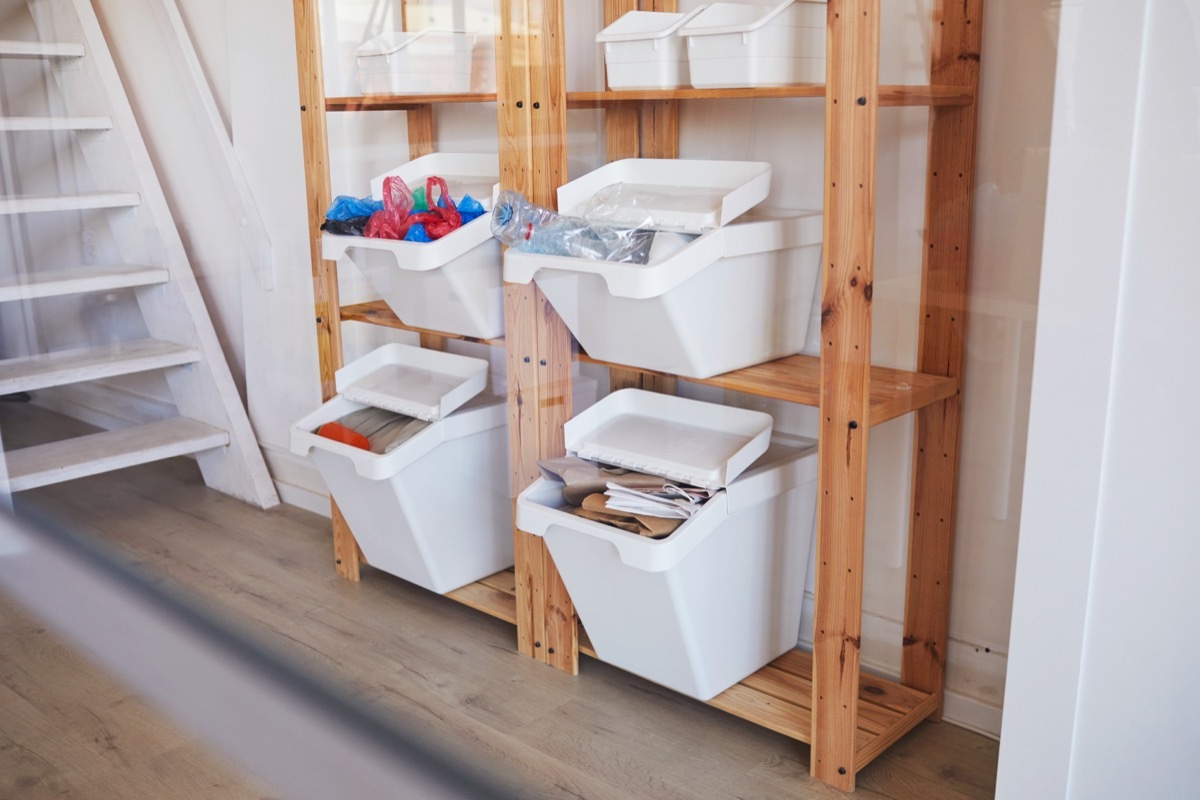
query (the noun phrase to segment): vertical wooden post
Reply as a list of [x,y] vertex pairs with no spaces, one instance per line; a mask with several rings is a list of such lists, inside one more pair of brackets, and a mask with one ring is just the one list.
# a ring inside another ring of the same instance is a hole
[[815,580],[812,775],[847,792],[855,787],[855,737],[858,708],[868,423],[875,208],[875,178],[878,96],[879,0],[830,0],[827,54],[821,376],[817,534]]
[[[901,681],[908,685],[937,695],[940,703],[934,719],[940,719],[948,630],[960,416],[960,395],[918,411],[915,423],[910,530]],[[918,371],[961,378],[964,360],[967,284],[970,255],[978,97],[973,105],[959,107],[936,107],[931,110],[927,175],[925,240],[918,354]],[[931,83],[966,87],[978,92],[983,0],[939,0],[934,8]]]
[[[560,0],[498,0],[499,26],[496,43],[498,124],[500,133],[501,187],[521,191],[531,202],[554,207],[557,187],[566,180],[566,105],[562,10]],[[537,477],[537,459],[563,454],[562,426],[571,414],[570,368],[573,342],[565,326],[535,284],[505,286],[505,312],[511,475],[513,498]],[[514,530],[518,651],[573,674],[578,672],[578,630],[571,600],[541,538]]]
[[[323,70],[319,23],[318,0],[294,0],[295,29],[301,121],[307,192],[307,201],[318,352],[322,398],[327,399],[336,394],[334,374],[342,366],[342,347],[340,321],[340,306],[336,264],[322,259],[320,226],[331,199],[331,193],[327,157],[328,147]],[[335,569],[340,576],[352,581],[359,580],[360,551],[337,507],[333,503],[332,510]]]
[[[407,135],[409,147],[409,158],[413,160],[432,153],[436,150],[436,136],[434,120],[434,109],[430,103],[409,108],[406,112]],[[420,346],[425,349],[446,350],[446,337],[422,332],[419,336]],[[407,5],[402,6],[402,14]]]

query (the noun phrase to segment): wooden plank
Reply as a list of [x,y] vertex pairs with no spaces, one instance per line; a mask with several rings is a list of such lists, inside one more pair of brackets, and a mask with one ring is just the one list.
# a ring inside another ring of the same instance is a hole
[[114,265],[39,271],[26,275],[9,275],[0,280],[0,302],[8,302],[153,285],[166,282],[169,278],[169,272],[163,268],[128,265]]
[[445,594],[445,596],[484,613],[513,624],[516,624],[516,601],[515,578],[513,570],[506,570]]
[[64,211],[75,211],[135,207],[141,203],[141,196],[135,192],[96,192],[74,195],[45,195],[11,196],[0,197],[0,215],[7,215]]
[[12,451],[6,453],[11,492],[17,492],[181,455],[227,446],[229,442],[229,433],[184,416],[136,426],[79,437]]
[[[700,89],[663,89],[588,91],[572,92],[568,94],[568,106],[573,109],[592,108],[652,101],[722,99],[819,98],[826,96],[826,86],[821,84],[801,84],[791,86],[750,88]],[[965,106],[974,103],[974,89],[966,86],[952,85],[886,85],[879,87],[879,103],[880,107],[945,106]]]
[[[919,411],[915,424],[911,515],[902,663],[902,682],[938,696],[939,706],[933,718],[940,720],[948,630],[960,419],[960,400],[957,394]],[[925,240],[917,365],[922,372],[962,379],[966,330],[967,280],[970,262],[977,106],[937,109],[931,112],[927,172]],[[978,87],[983,0],[940,0],[934,6],[931,79]]]
[[[432,153],[436,150],[436,136],[434,118],[434,110],[432,105],[424,105],[409,109],[406,114],[407,135],[409,147],[409,158],[413,160]],[[428,331],[421,331],[419,337],[420,346],[426,349],[445,350],[447,338],[436,333]]]
[[855,771],[857,772],[886,751],[889,747],[914,728],[923,720],[931,716],[938,708],[938,698],[931,694],[921,705],[913,709],[886,730],[859,745],[855,758]]
[[168,342],[146,339],[118,343],[110,345],[81,347],[24,357],[0,360],[0,395],[29,391],[195,363],[202,357],[197,349]]
[[332,112],[347,112],[397,110],[408,110],[436,104],[457,103],[479,103],[496,102],[498,96],[493,93],[466,93],[462,94],[383,95],[327,98],[324,102],[325,110]]
[[[314,291],[314,308],[320,381],[322,398],[327,400],[336,394],[335,374],[342,364],[339,292],[336,263],[322,259],[320,226],[331,200],[328,161],[328,139],[325,115],[324,83],[320,37],[319,0],[293,0],[303,150],[304,154],[311,266]],[[334,502],[331,510],[336,572],[345,578],[356,582],[359,578],[359,548]]]
[[85,49],[82,43],[76,43],[0,40],[0,57],[29,58],[73,58],[82,57],[85,53]]
[[[797,355],[704,379],[681,377],[681,380],[804,405],[817,406],[820,402],[820,360],[814,357]],[[872,365],[870,389],[870,424],[875,425],[956,395],[959,390],[958,379],[919,373]],[[659,372],[601,361],[580,353],[579,360],[608,367],[612,371],[625,374],[619,387],[638,386],[648,388],[644,378],[639,382],[635,375],[640,374],[666,383],[656,383],[653,387],[668,386],[677,377]],[[673,388],[652,388],[652,390],[674,392]]]
[[0,117],[0,132],[43,131],[92,131],[109,130],[113,127],[111,117],[98,116],[88,117],[64,117],[31,116],[27,117]]
[[415,332],[424,335],[446,339],[452,339],[494,346],[503,346],[504,339],[484,339],[411,326],[403,323],[383,300],[377,300],[364,303],[342,306],[340,310],[342,322],[358,322]]
[[[558,0],[499,0],[497,45],[497,105],[502,188],[520,190],[530,201],[554,208],[557,187],[566,181],[566,122],[562,8]],[[505,286],[506,344],[509,403],[511,485],[514,497],[537,477],[536,460],[563,454],[562,426],[571,414],[570,368],[572,341],[568,330],[534,284]],[[541,539],[516,530],[514,540],[519,651],[574,674],[578,671],[577,627],[572,603]]]
[[825,262],[822,266],[821,393],[819,409],[819,463],[816,562],[815,566],[813,739],[811,769],[813,776],[844,791],[853,791],[859,691],[867,442],[870,419],[869,390],[875,208],[875,170],[878,105],[879,0],[834,0],[830,1],[827,56],[828,98],[826,102],[824,216]]

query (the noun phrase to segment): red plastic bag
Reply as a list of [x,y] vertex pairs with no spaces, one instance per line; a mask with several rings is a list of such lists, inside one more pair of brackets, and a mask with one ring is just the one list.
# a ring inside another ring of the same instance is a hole
[[[437,240],[461,226],[461,219],[454,201],[449,192],[445,180],[439,177],[428,177],[426,185],[426,200],[430,211],[413,214],[408,218],[410,223],[422,223],[430,240]],[[444,207],[435,203],[433,199],[435,186],[440,192],[440,199]]]
[[363,231],[364,236],[371,238],[396,239],[403,239],[407,233],[412,221],[410,215],[413,205],[412,192],[400,176],[386,176],[383,185],[383,210],[374,212],[369,219]]

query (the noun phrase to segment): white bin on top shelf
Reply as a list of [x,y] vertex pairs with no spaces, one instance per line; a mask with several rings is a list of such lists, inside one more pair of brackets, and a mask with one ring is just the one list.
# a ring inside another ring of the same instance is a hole
[[[323,257],[332,261],[346,256],[359,268],[402,322],[411,326],[489,340],[503,335],[503,295],[499,244],[491,235],[489,214],[485,214],[440,239],[427,243],[322,234]],[[434,153],[414,160],[372,180],[372,195],[380,200],[385,176],[398,175],[413,189],[425,186],[427,177],[443,177],[456,203],[467,193],[490,210],[499,172],[497,155]]]
[[559,189],[559,206],[568,214],[579,214],[597,192],[616,183],[643,193],[637,208],[614,211],[610,216],[615,224],[635,224],[651,214],[659,227],[702,233],[687,244],[665,237],[678,250],[664,253],[657,238],[646,265],[524,253],[511,248],[504,255],[504,280],[524,284],[534,279],[584,349],[594,359],[700,379],[794,354],[804,348],[819,269],[823,217],[817,212],[748,210],[768,196],[771,165],[755,162],[667,161],[635,159],[611,164]]
[[464,31],[426,28],[415,32],[385,32],[361,44],[355,51],[360,88],[364,94],[442,94],[465,93],[471,89],[472,71],[472,54],[477,35]]
[[[512,519],[507,450],[507,406],[504,397],[481,395],[488,380],[489,363],[485,360],[390,343],[336,372],[339,395],[291,427],[291,449],[296,455],[311,455],[370,565],[438,593],[445,593],[512,566]],[[378,454],[317,435],[319,426],[372,405],[432,423],[390,452]]]
[[629,11],[597,34],[596,42],[604,45],[607,80],[610,89],[658,89],[681,88],[689,86],[688,66],[685,40],[677,35],[682,25],[702,10],[702,6],[689,14],[645,11]]
[[761,87],[824,82],[827,28],[827,3],[823,0],[783,0],[772,5],[719,2],[711,4],[681,27],[679,33],[686,41],[691,85],[696,88],[722,88]]
[[703,701],[712,698],[797,645],[815,512],[816,450],[814,442],[771,434],[773,420],[767,414],[635,390],[621,390],[565,424],[567,452],[603,463],[622,466],[719,491],[692,517],[665,539],[655,540],[573,515],[565,509],[561,483],[541,478],[522,493],[517,502],[517,528],[543,537],[599,659]]

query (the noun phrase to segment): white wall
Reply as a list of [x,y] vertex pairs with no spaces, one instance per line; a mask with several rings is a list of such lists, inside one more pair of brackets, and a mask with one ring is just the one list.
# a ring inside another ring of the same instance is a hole
[[[1004,684],[1033,336],[1056,25],[1049,0],[1008,0],[986,4],[975,247],[970,304],[958,535],[948,668],[948,718],[995,734]],[[320,482],[306,464],[287,454],[287,425],[317,404],[317,378],[291,9],[289,0],[180,0],[272,239],[278,268],[273,292],[258,289],[233,247],[216,239],[193,253],[236,368],[244,370],[252,418],[284,500],[322,511]],[[924,177],[926,111],[893,109],[882,111],[874,352],[879,363],[911,368],[915,352]],[[820,203],[822,108],[820,100],[728,101],[684,104],[680,147],[685,157],[765,159],[776,165],[772,204],[812,208]],[[912,421],[903,419],[872,430],[864,632],[864,662],[882,672],[898,672]],[[334,193],[365,194],[367,177],[407,158],[402,113],[330,114]],[[205,162],[173,151],[171,125],[155,99],[170,93],[173,79],[153,54],[156,46],[135,44],[142,21],[129,19],[120,56],[123,67],[138,74],[135,100],[148,120],[168,193],[178,204],[205,177]],[[926,0],[888,0],[882,78],[886,82],[926,82],[929,39]],[[567,34],[569,89],[599,88],[602,64],[592,39],[599,23],[599,2],[572,0]],[[436,112],[443,150],[481,151],[495,148],[494,105],[447,107]],[[570,112],[569,172],[575,177],[601,162],[604,153],[598,111]],[[365,0],[337,0],[346,12],[330,49],[340,54],[370,32]],[[781,430],[813,432],[814,411],[717,393],[713,399],[766,408],[776,414]],[[347,324],[348,356],[402,335]],[[343,300],[363,299],[371,290],[352,268],[342,270]],[[185,206],[190,239],[202,241],[201,226],[220,224]],[[102,0],[107,14],[137,16],[138,0]],[[343,54],[329,93],[351,91]],[[429,0],[430,13],[477,4]],[[714,393],[690,386],[693,395],[712,397]]]
[[1195,366],[1200,327],[1194,301],[1200,291],[1198,212],[1200,205],[1200,3],[1195,0],[1096,0],[1063,4],[1064,51],[1060,56],[1027,473],[1013,623],[1011,663],[997,797],[1187,798],[1200,796],[1200,766],[1196,759],[1200,697],[1194,674],[1200,659],[1200,631],[1194,622],[1200,591],[1193,572],[1200,555],[1200,528],[1192,502],[1200,472],[1200,422],[1191,411],[1200,382]]

